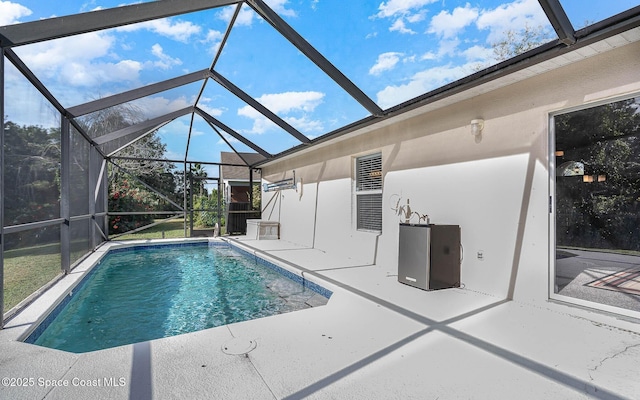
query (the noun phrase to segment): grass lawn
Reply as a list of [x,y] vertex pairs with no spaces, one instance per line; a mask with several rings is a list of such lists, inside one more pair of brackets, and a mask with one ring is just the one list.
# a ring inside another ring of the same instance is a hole
[[[116,240],[129,240],[152,239],[159,239],[163,237],[162,234],[164,232],[166,238],[184,238],[184,219],[180,218],[165,222],[139,232],[131,234],[126,234],[113,239]],[[189,235],[189,231],[187,226],[187,235]],[[157,220],[153,222],[159,222]]]
[[61,263],[60,248],[58,244],[6,251],[4,254],[4,308],[3,313],[7,311],[61,273]]

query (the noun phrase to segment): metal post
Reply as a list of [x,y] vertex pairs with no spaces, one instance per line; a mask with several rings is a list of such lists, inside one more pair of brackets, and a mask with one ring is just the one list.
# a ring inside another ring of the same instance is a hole
[[250,218],[253,214],[253,170],[250,166],[249,169],[249,188],[250,186],[249,195],[249,201],[250,205],[249,208],[251,212],[247,217]]
[[217,196],[217,219],[219,230],[220,233],[222,229],[221,216],[222,211],[221,204],[221,196],[222,186],[221,167],[222,166],[218,165],[218,175]]
[[186,161],[184,162],[183,175],[183,212],[184,220],[183,224],[184,230],[184,236],[186,239],[187,235],[187,214],[188,210],[187,205],[187,180],[186,182],[187,177],[186,168],[187,168]]
[[69,121],[66,117],[62,116],[61,121],[61,145],[60,196],[60,216],[64,221],[61,226],[60,236],[61,252],[61,267],[66,275],[70,272],[71,259],[70,256],[70,241],[71,237],[70,226],[70,149],[71,145],[70,136],[70,125]]
[[189,208],[189,213],[190,217],[189,219],[190,235],[193,236],[193,225],[194,227],[193,221],[194,215],[193,208],[193,182],[192,165],[193,164],[189,163],[189,189],[190,187],[188,200]]
[[0,53],[0,316],[0,329],[2,329],[4,325],[4,240],[4,177],[4,137],[5,133],[4,108],[4,48],[0,48]]
[[99,171],[96,170],[97,152],[94,146],[90,146],[89,151],[89,174],[88,178],[89,196],[89,213],[91,217],[89,233],[90,235],[90,244],[93,251],[97,247],[96,232],[96,228],[94,223],[96,211],[96,198],[95,194],[98,190],[97,185],[99,181],[98,177]]
[[102,211],[106,213],[103,218],[103,227],[107,242],[109,239],[109,222],[108,218],[109,185],[109,175],[108,170],[109,168],[107,160],[109,159],[103,158],[102,163],[101,172],[102,174],[101,179],[101,183],[103,192],[103,197],[102,199],[103,203],[103,207]]

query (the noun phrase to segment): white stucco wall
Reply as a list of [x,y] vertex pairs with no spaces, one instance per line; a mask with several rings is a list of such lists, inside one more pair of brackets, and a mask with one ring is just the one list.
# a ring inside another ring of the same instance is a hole
[[[262,175],[268,182],[291,176],[293,169],[302,183],[298,191],[288,190],[279,193],[263,212],[263,218],[281,221],[281,239],[386,267],[397,267],[398,229],[399,218],[392,209],[399,197],[410,199],[413,210],[430,215],[432,223],[460,225],[464,250],[461,279],[466,288],[527,301],[545,301],[548,297],[550,247],[553,241],[548,205],[551,189],[548,170],[549,138],[549,114],[599,101],[640,92],[640,44],[634,43],[458,103],[406,119],[266,166]],[[353,157],[382,151],[384,184],[383,207],[383,230],[381,235],[356,231],[353,221],[352,203]],[[477,139],[470,134],[470,120],[481,117],[486,121],[481,138]],[[263,206],[275,194],[265,192]],[[483,261],[476,257],[478,251],[484,251]]]

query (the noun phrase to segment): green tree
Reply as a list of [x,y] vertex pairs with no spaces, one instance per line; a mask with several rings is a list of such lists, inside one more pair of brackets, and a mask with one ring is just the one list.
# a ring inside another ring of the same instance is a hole
[[500,62],[508,59],[533,49],[553,39],[552,33],[542,26],[533,27],[527,24],[521,30],[515,30],[511,29],[504,32],[501,40],[491,43],[495,61]]
[[558,163],[569,160],[583,164],[586,176],[560,177],[556,179],[558,226],[558,244],[569,246],[640,250],[640,221],[638,216],[640,209],[640,128],[639,99],[630,99],[565,114],[555,117],[556,148],[565,151]]
[[[155,131],[129,143],[117,143],[126,146],[117,152],[116,156],[132,158],[112,160],[115,165],[109,165],[109,201],[108,208],[110,212],[145,212],[175,210],[173,206],[139,182],[140,181],[156,190],[180,205],[181,199],[177,202],[176,183],[173,172],[174,167],[172,163],[158,160],[164,158],[166,147]],[[99,137],[141,122],[144,118],[143,111],[131,105],[123,104],[93,113],[83,118],[79,121],[90,137]],[[151,214],[144,215],[128,215],[114,216],[110,218],[109,229],[111,234],[124,232],[151,223],[155,217]]]
[[60,129],[48,129],[38,126],[20,126],[8,120],[5,124],[5,153],[4,176],[5,220],[5,225],[13,225],[57,218],[59,214],[59,204],[60,190],[59,186],[60,166]]
[[506,60],[533,49],[552,40],[555,36],[543,26],[532,27],[531,25],[525,24],[523,28],[517,30],[511,29],[504,31],[500,39],[491,43],[490,46],[493,54],[490,60],[476,64],[473,68],[475,71],[479,71],[492,65]]

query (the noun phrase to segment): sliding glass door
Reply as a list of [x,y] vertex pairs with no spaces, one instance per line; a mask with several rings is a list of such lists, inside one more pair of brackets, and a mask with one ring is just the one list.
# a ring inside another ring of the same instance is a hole
[[640,97],[636,97],[555,115],[552,120],[555,142],[555,261],[553,289],[553,297],[624,314],[640,315]]

